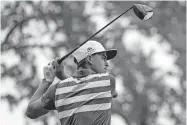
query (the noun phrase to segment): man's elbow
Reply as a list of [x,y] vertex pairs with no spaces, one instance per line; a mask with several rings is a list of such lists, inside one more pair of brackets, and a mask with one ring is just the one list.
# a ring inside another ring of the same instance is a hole
[[33,112],[31,107],[29,105],[26,111],[26,116],[31,119],[35,119],[39,117],[35,114],[38,114]]
[[31,113],[30,112],[26,112],[26,116],[31,119],[36,119],[37,117]]

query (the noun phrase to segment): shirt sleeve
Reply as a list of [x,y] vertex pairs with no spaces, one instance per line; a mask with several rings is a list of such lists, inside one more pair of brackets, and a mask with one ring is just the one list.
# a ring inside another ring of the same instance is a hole
[[119,95],[118,94],[116,90],[116,84],[114,76],[110,74],[111,88],[111,93],[113,98],[115,98]]

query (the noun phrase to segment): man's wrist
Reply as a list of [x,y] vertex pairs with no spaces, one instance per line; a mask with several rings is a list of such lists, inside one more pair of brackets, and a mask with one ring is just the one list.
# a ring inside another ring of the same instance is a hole
[[53,82],[47,81],[44,77],[42,80],[42,84],[48,88],[52,83]]
[[[53,82],[54,78],[46,78],[44,77],[45,80],[49,82]],[[55,77],[55,76],[54,75],[54,77]]]

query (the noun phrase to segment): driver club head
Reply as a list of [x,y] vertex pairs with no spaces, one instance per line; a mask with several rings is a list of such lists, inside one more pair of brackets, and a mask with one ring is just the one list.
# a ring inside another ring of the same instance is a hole
[[150,19],[153,15],[153,9],[150,7],[146,5],[140,4],[134,4],[133,7],[134,12],[136,16],[140,18],[142,20],[146,20]]

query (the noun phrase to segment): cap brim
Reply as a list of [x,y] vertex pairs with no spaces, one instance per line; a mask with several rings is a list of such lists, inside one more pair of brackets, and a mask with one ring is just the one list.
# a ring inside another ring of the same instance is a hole
[[113,59],[117,54],[117,50],[115,49],[110,49],[112,50],[107,50],[106,53],[107,56],[107,60]]

